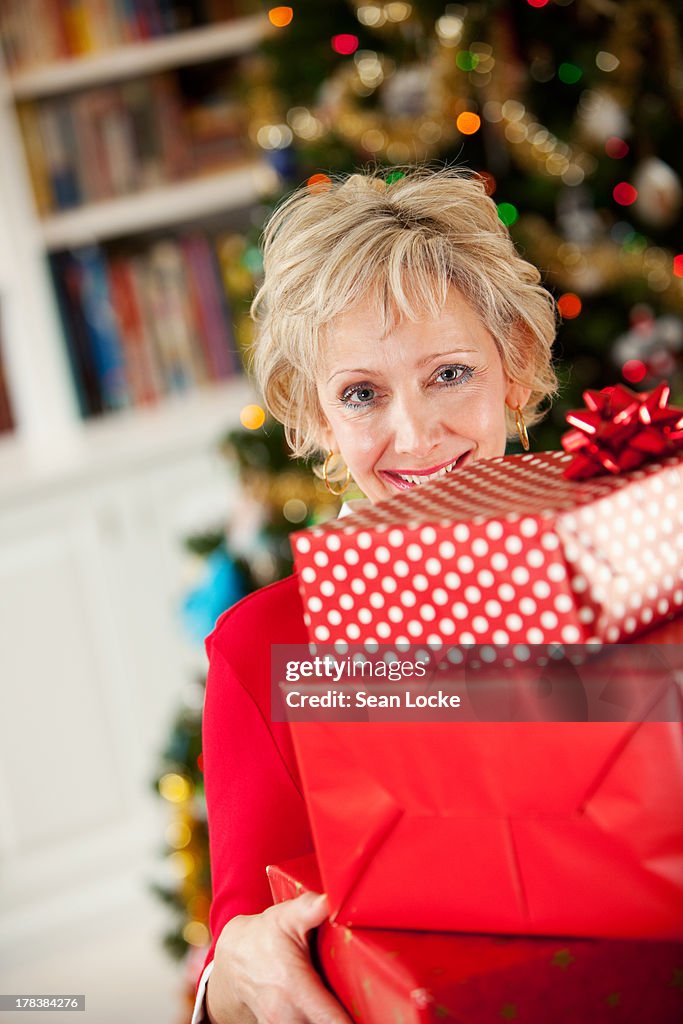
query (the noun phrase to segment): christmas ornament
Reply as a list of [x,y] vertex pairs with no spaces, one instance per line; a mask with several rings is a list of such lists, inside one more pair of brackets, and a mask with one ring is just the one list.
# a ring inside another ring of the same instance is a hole
[[638,194],[634,207],[640,219],[655,228],[667,227],[674,223],[680,211],[683,198],[683,190],[680,179],[673,169],[659,158],[649,157],[638,164],[632,177],[633,184]]
[[[613,349],[613,362],[620,367],[625,378],[632,383],[650,376],[661,378],[670,378],[676,371],[680,354],[683,350],[683,320],[675,316],[667,315],[656,318],[650,307],[640,304],[632,309],[630,329],[616,339]],[[634,368],[642,366],[642,374],[634,376]]]
[[619,473],[634,469],[649,459],[668,455],[683,449],[683,408],[668,407],[670,387],[665,381],[651,392],[637,393],[620,384],[597,391],[587,390],[583,396],[587,409],[570,411],[566,416],[567,422],[575,428],[562,437],[563,449],[576,457],[566,467],[563,474],[568,479],[585,479],[608,472]]
[[578,109],[577,120],[583,135],[591,142],[595,144],[603,144],[609,139],[613,137],[625,138],[631,133],[631,128],[625,108],[609,93],[603,90],[594,90],[584,93]]

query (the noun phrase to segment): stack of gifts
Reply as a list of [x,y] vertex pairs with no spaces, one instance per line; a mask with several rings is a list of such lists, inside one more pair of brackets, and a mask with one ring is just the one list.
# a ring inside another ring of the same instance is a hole
[[[317,941],[321,970],[354,1019],[365,1024],[438,1020],[671,1021],[683,1019],[683,742],[679,709],[666,720],[461,722],[292,722],[292,728],[318,859],[268,869],[275,899],[288,898],[304,887],[328,892],[332,913]],[[576,414],[563,451],[482,461],[351,517],[298,533],[292,540],[311,643],[528,646],[683,642],[683,455],[675,451],[683,436],[683,411],[668,409],[666,388],[643,396],[618,388],[587,396],[589,409]]]

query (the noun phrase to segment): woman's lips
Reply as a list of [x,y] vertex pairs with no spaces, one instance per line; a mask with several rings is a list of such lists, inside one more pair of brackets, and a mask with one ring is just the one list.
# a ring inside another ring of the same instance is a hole
[[469,449],[456,458],[441,464],[435,468],[418,472],[410,471],[380,470],[379,474],[397,489],[402,490],[411,489],[422,485],[433,480],[440,479],[446,476],[455,469],[462,468],[469,460],[473,449]]

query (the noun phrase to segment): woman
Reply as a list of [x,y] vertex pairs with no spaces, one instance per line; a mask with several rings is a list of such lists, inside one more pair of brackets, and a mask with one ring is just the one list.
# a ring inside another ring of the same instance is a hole
[[[550,353],[555,331],[554,301],[539,283],[539,272],[518,256],[479,177],[465,171],[414,169],[386,181],[378,172],[295,192],[275,211],[264,233],[264,280],[251,309],[257,324],[253,368],[269,409],[285,426],[294,455],[306,457],[328,452],[321,471],[329,488],[339,494],[351,476],[372,504],[458,469],[467,462],[503,455],[507,437],[517,432],[526,447],[526,427],[539,419],[539,406],[556,388]],[[327,916],[325,896],[310,893],[271,908],[264,867],[312,851],[312,842],[287,724],[269,721],[270,644],[308,642],[296,579],[294,575],[246,598],[220,618],[206,645],[210,660],[204,717],[204,758],[213,879],[211,927],[214,940],[200,984],[194,1020],[217,1023],[308,1022],[342,1024],[350,1020],[310,966],[307,933]],[[343,469],[332,472],[336,454],[341,456]]]

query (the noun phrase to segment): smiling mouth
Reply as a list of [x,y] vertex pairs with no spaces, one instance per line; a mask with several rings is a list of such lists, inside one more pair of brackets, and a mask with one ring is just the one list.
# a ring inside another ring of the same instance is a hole
[[384,470],[380,470],[380,474],[397,489],[402,490],[409,489],[445,477],[455,469],[460,468],[468,462],[473,450],[469,449],[455,459],[433,470],[426,472],[404,472]]

